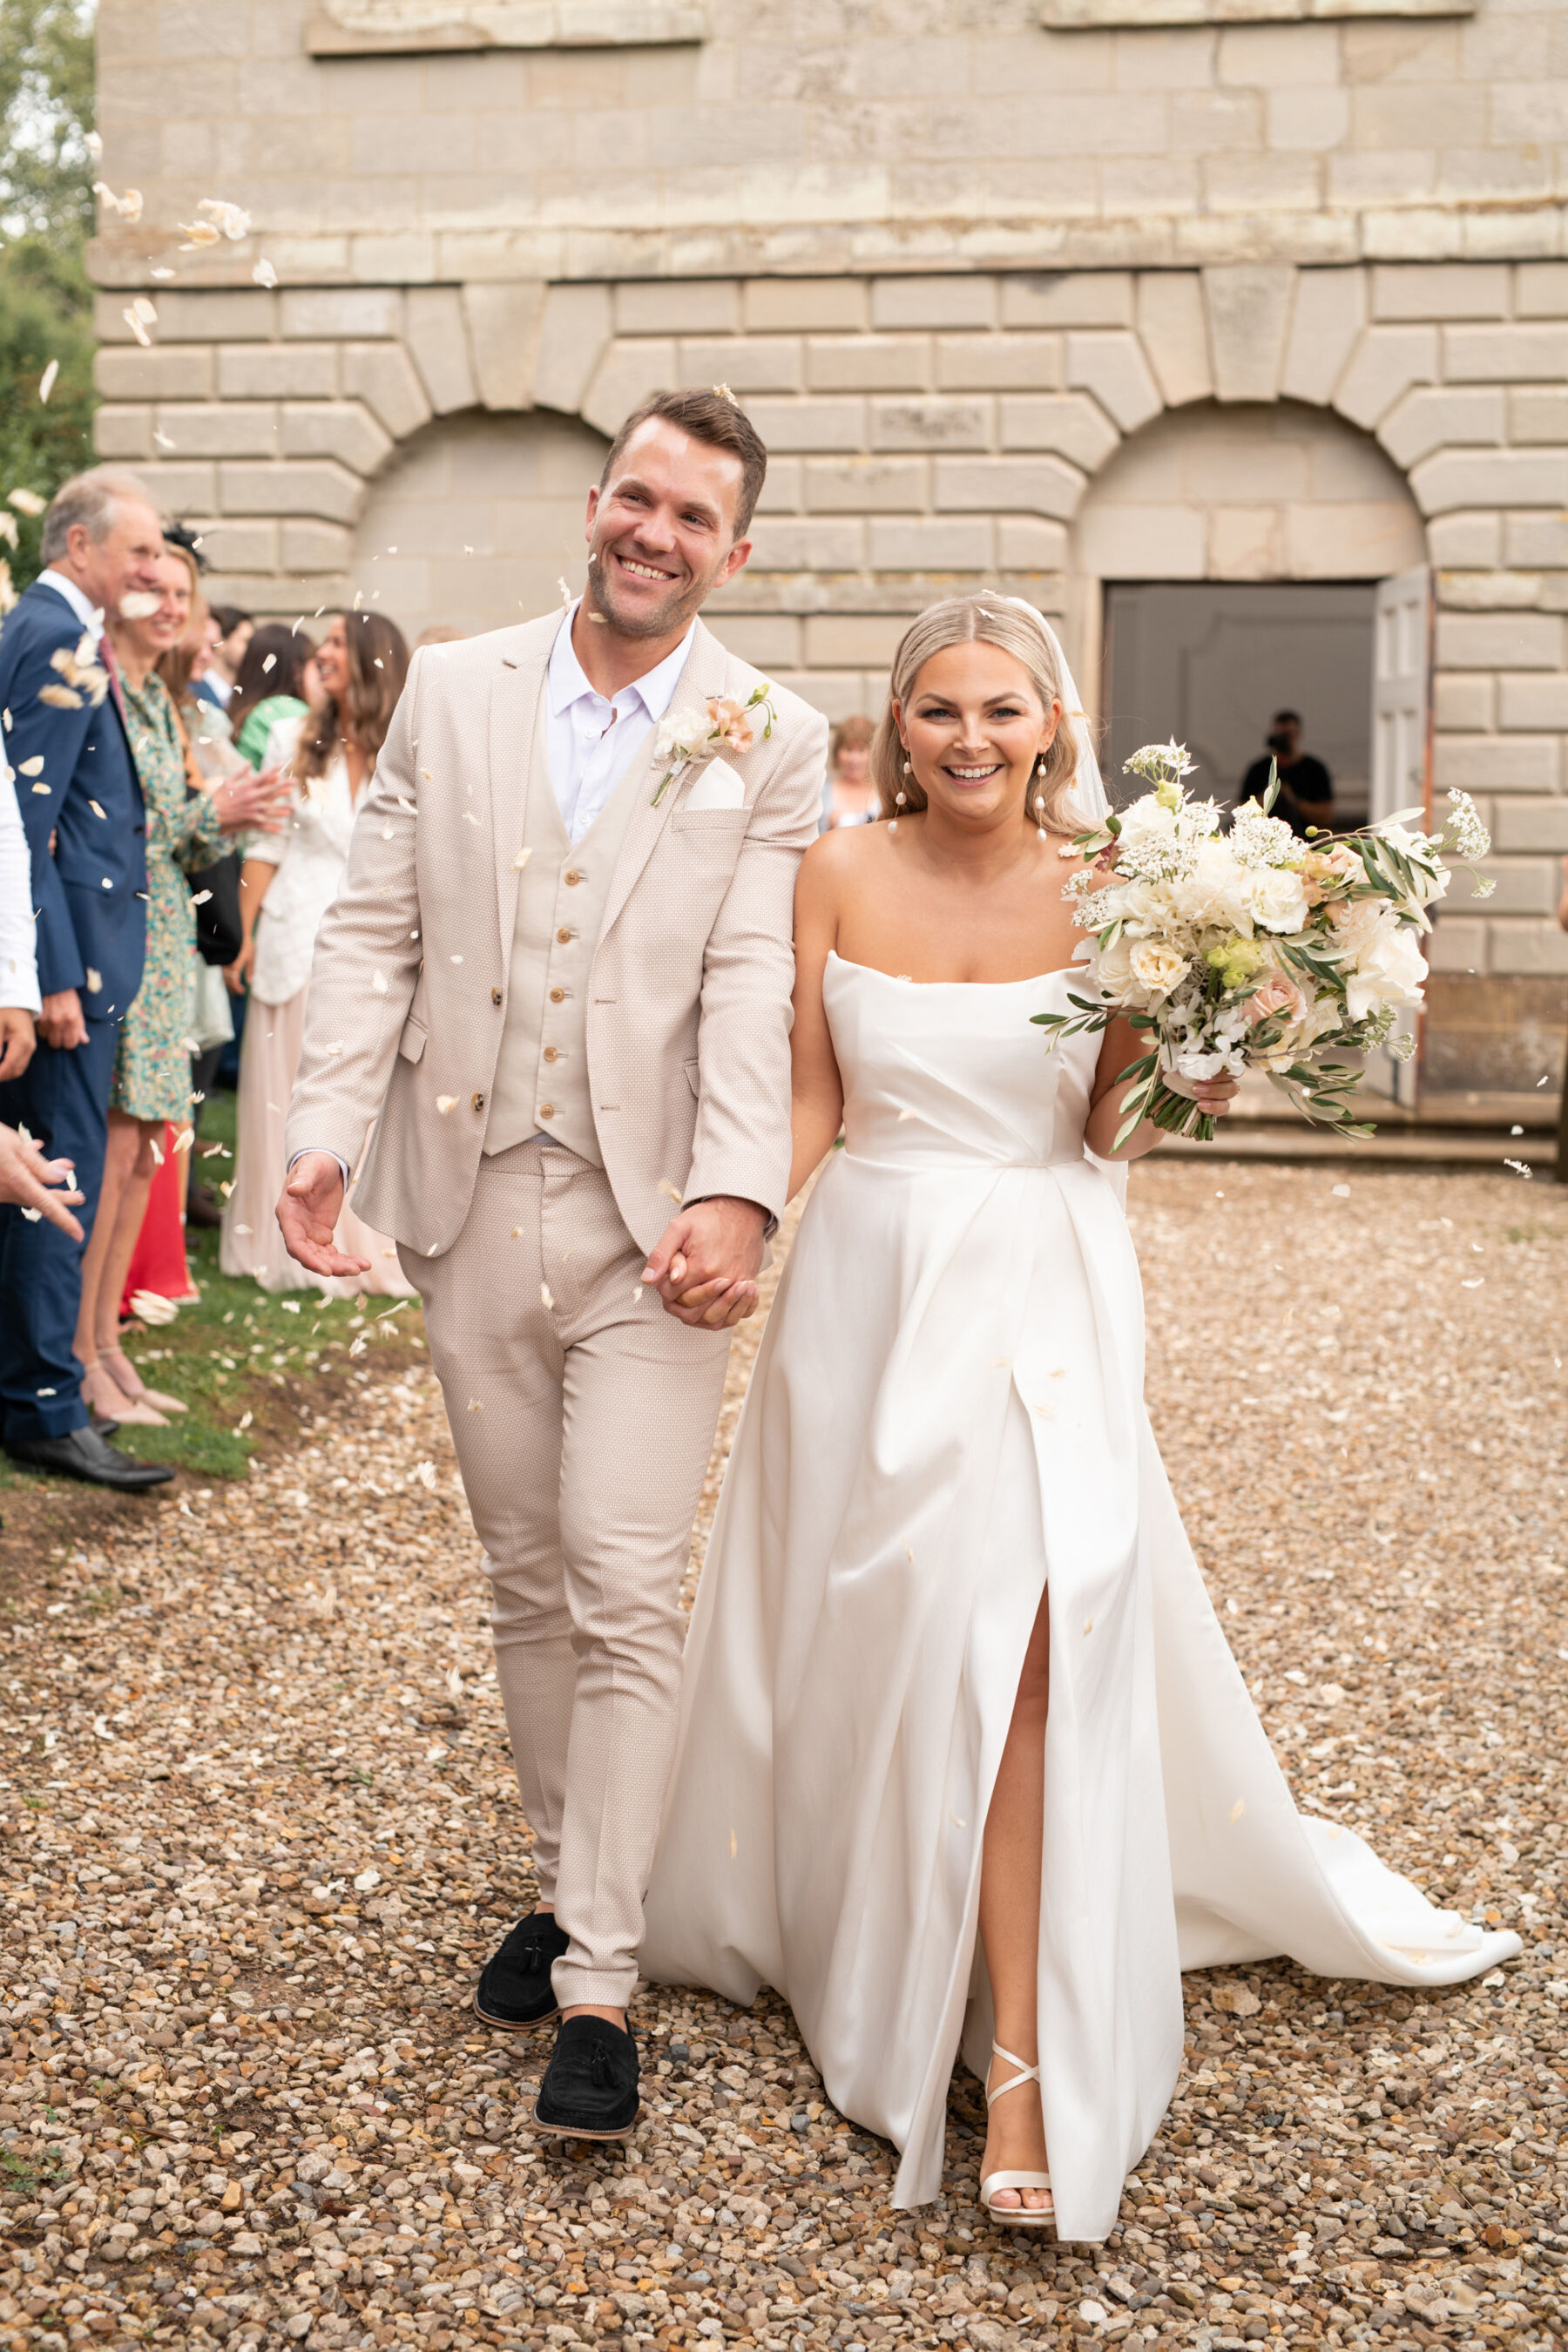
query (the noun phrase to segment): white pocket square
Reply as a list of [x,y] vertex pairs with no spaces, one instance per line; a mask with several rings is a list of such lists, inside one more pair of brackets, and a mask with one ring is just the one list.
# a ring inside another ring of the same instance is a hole
[[685,799],[684,807],[688,811],[740,809],[745,805],[744,784],[740,774],[721,760],[715,758],[701,769]]

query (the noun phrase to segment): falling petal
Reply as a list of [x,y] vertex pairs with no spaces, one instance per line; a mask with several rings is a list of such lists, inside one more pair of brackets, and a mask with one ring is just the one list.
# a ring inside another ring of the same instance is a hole
[[47,405],[58,377],[59,365],[58,359],[50,359],[40,381],[38,396],[41,403]]
[[47,503],[46,499],[31,489],[18,487],[8,493],[9,503],[20,512],[31,518],[36,518],[43,514]]
[[437,1108],[439,1114],[445,1116],[455,1105],[458,1098],[451,1095],[438,1095],[437,1098]]
[[1244,1799],[1238,1799],[1230,1810],[1229,1820],[1233,1824],[1238,1822],[1244,1815],[1246,1811],[1246,1802]]
[[80,709],[84,698],[67,686],[49,683],[39,688],[37,699],[51,707],[68,709]]
[[31,777],[41,773],[45,764],[44,756],[36,755],[18,763],[16,772],[22,775]]
[[374,992],[381,995],[387,992],[388,984],[384,975],[378,970],[373,971],[372,985]]
[[1083,1633],[1086,1636],[1092,1633],[1094,1620],[1090,1617],[1084,1622]]
[[150,348],[152,340],[144,324],[132,307],[126,307],[122,312],[122,318],[136,341],[144,348]]
[[555,1305],[552,1295],[547,1284],[542,1283],[540,1289],[542,1305],[547,1313],[553,1313]]
[[130,1303],[132,1314],[149,1326],[162,1326],[173,1323],[177,1318],[178,1309],[174,1302],[152,1290],[141,1289],[132,1294]]
[[205,198],[198,202],[197,211],[214,225],[215,229],[231,241],[241,241],[250,234],[251,217],[240,205],[221,199]]
[[679,1208],[682,1203],[683,1196],[679,1187],[668,1179],[660,1179],[657,1190]]
[[125,621],[134,621],[149,617],[158,611],[162,600],[158,594],[148,591],[129,591],[120,600],[120,617]]
[[86,970],[86,984],[89,993],[96,994],[101,992],[102,984],[101,975],[95,968],[89,966]]
[[258,261],[252,271],[253,282],[268,289],[276,288],[278,281],[276,270],[269,261],[264,258]]

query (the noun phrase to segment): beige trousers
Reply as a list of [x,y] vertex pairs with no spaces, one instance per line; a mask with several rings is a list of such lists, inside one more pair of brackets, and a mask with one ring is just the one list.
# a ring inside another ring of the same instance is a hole
[[645,1257],[625,1227],[605,1175],[562,1148],[532,1139],[481,1161],[471,1209],[455,1246],[437,1259],[400,1254],[424,1303],[426,1330],[490,1587],[498,1675],[524,1810],[533,1828],[540,1892],[572,1940],[552,1978],[562,2005],[625,2006],[635,1988],[643,1904],[673,1751],[684,1628],[678,1595],[721,1397],[730,1336],[679,1325],[639,1281]]

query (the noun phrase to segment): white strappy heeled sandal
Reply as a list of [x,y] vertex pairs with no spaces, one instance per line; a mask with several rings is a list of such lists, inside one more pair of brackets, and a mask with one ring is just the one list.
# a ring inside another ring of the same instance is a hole
[[[1031,2229],[1055,2226],[1054,2201],[1051,2207],[1035,2209],[997,2207],[993,2200],[993,2192],[1002,2189],[1050,2191],[1051,2184],[1047,2173],[1030,2170],[999,2170],[984,2177],[980,2183],[979,2196],[982,2209],[999,2222],[1010,2227]],[[1040,2070],[994,2042],[992,2053],[1020,2071],[993,2090],[988,2084],[985,2094],[987,2109],[1001,2096],[1029,2083],[1040,2083]]]

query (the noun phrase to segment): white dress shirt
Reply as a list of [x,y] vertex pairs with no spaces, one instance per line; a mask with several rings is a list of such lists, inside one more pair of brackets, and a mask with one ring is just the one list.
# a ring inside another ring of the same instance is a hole
[[0,1008],[24,1008],[37,1014],[41,1006],[36,961],[34,905],[32,899],[30,855],[16,794],[13,772],[0,751]]
[[675,650],[654,668],[606,699],[592,687],[576,656],[571,635],[580,599],[564,615],[551,653],[547,674],[546,746],[549,772],[571,844],[577,845],[604,808],[651,730],[666,716],[690,650],[696,621]]
[[101,610],[94,606],[77,583],[51,567],[44,569],[37,576],[39,584],[49,587],[65,599],[86,631],[90,634],[96,645],[104,633],[104,615]]

